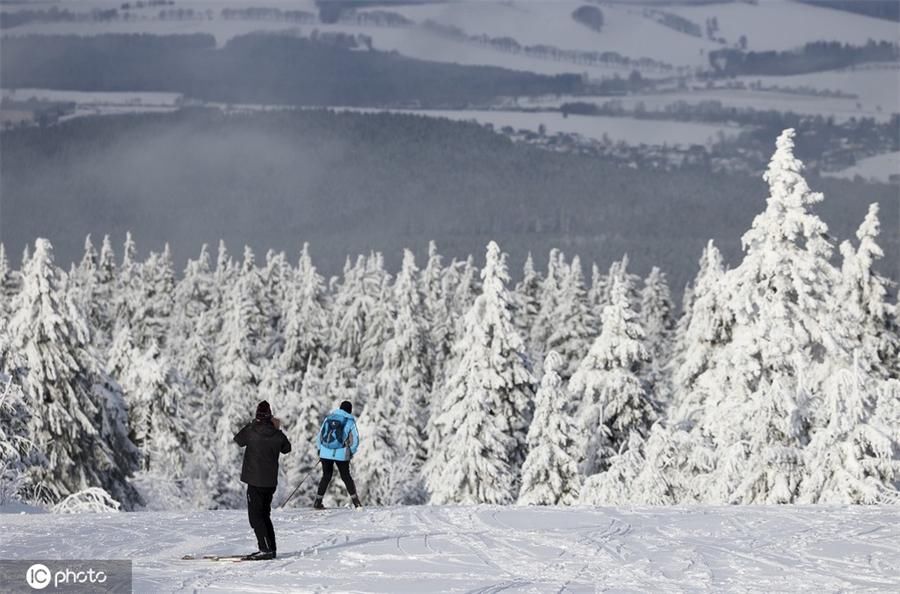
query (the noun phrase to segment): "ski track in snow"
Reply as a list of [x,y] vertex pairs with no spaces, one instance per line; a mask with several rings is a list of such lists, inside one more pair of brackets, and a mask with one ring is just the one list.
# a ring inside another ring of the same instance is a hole
[[342,508],[322,512],[300,509],[273,512],[280,558],[269,562],[230,563],[180,560],[183,554],[231,554],[252,552],[255,543],[243,511],[195,512],[152,512],[63,516],[44,514],[4,514],[0,558],[133,558],[136,592],[244,591],[457,592],[482,593],[511,592],[681,591],[900,591],[900,507],[724,507],[532,508],[488,506],[370,508],[360,512]]

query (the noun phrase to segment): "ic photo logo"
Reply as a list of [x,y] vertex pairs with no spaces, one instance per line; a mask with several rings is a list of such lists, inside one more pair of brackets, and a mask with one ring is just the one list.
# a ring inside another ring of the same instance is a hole
[[41,563],[35,563],[29,567],[26,573],[26,582],[31,588],[40,590],[46,588],[52,581],[54,589],[69,585],[101,585],[107,583],[107,575],[105,571],[90,568],[84,569],[73,569],[69,567],[53,572],[45,565]]
[[45,564],[35,563],[29,567],[26,573],[26,582],[31,588],[40,590],[45,588],[50,584],[52,576],[50,570]]

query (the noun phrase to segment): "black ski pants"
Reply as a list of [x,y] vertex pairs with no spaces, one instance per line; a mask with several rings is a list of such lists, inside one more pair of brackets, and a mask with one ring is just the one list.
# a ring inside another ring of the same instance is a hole
[[259,487],[248,485],[247,490],[247,498],[249,522],[256,535],[259,550],[265,552],[276,551],[276,545],[273,525],[271,519],[271,504],[276,487]]
[[336,464],[341,478],[345,485],[350,496],[356,495],[356,490],[354,481],[350,473],[350,461],[338,461],[322,458],[321,462],[323,474],[319,484],[317,493],[318,497],[323,497],[325,494],[333,476],[334,465]]

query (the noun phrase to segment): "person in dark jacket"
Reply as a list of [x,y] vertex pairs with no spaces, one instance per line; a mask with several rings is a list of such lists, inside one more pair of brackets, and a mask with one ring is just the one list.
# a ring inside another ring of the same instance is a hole
[[314,509],[324,509],[322,501],[333,475],[333,470],[336,463],[342,480],[345,485],[355,507],[361,507],[361,503],[357,494],[354,481],[350,473],[350,460],[357,451],[360,440],[355,418],[352,414],[352,403],[348,401],[343,401],[338,409],[329,414],[324,421],[317,440],[323,472],[314,503]]
[[291,450],[291,445],[287,437],[280,429],[280,421],[272,416],[271,407],[267,401],[262,401],[257,406],[255,419],[239,431],[234,437],[234,441],[241,447],[246,447],[244,454],[240,480],[247,484],[247,498],[249,522],[256,535],[259,551],[250,556],[257,559],[274,559],[276,555],[276,544],[273,526],[271,520],[271,505],[277,484],[279,454],[288,454]]

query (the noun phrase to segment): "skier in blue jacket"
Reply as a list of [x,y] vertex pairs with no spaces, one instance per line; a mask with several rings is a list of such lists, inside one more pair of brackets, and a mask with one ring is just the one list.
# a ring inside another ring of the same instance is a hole
[[340,406],[326,417],[321,427],[317,441],[323,474],[319,484],[316,498],[314,504],[314,509],[324,509],[322,501],[332,478],[335,463],[355,507],[361,507],[361,503],[356,492],[356,487],[350,472],[350,461],[357,451],[359,446],[360,440],[355,418],[352,414],[352,403],[348,401],[343,401]]

